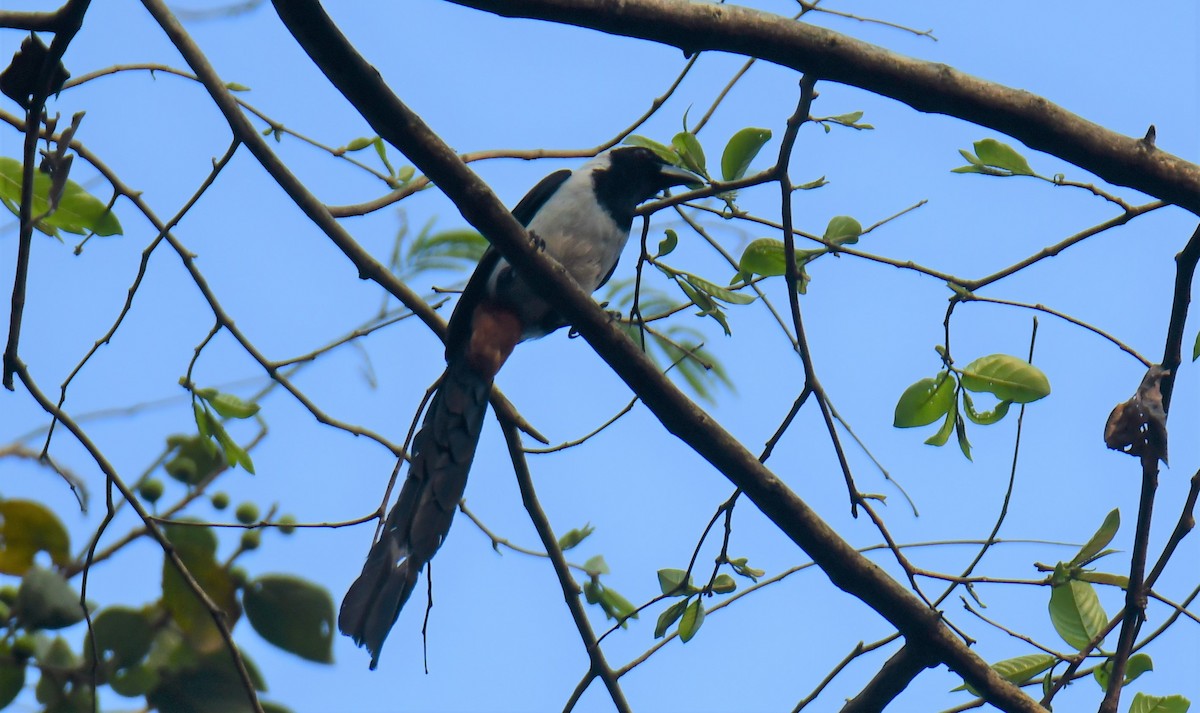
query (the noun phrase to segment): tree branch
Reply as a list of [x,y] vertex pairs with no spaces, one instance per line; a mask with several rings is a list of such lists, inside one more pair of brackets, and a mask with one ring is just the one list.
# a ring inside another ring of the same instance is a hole
[[756,57],[826,80],[851,85],[905,103],[918,111],[945,114],[1002,132],[1032,147],[1068,161],[1114,184],[1130,187],[1200,214],[1200,166],[1158,149],[1139,138],[1125,136],[1088,121],[1039,96],[968,75],[946,65],[909,58],[835,32],[750,8],[673,0],[625,0],[616,4],[608,0],[449,0],[454,3],[509,17],[542,19],[675,46],[687,53],[715,50]]
[[[533,246],[523,228],[489,189],[429,127],[394,95],[377,71],[358,54],[314,0],[275,0],[274,6],[281,19],[316,64],[383,138],[400,150],[453,200],[465,219],[484,234],[542,297],[550,301],[614,370],[640,396],[662,424],[741,488],[778,527],[820,564],[836,585],[861,599],[895,625],[914,643],[964,677],[997,707],[1007,711],[1044,711],[1038,704],[1000,676],[962,643],[943,623],[939,614],[927,607],[881,569],[864,558],[735,439],[681,393],[559,265]],[[718,6],[698,6],[709,12],[723,10]]]
[[[236,136],[310,220],[344,253],[358,271],[360,279],[374,281],[409,309],[440,338],[445,339],[446,324],[434,309],[366,250],[339,224],[326,205],[316,198],[272,151],[266,141],[243,114],[237,101],[205,56],[162,0],[143,0],[143,4],[164,30],[208,92]],[[495,410],[521,424],[521,429],[544,444],[548,441],[527,423],[499,390],[493,387],[490,403]]]
[[868,713],[884,710],[920,672],[935,664],[932,660],[911,643],[907,643],[888,659],[866,687],[841,709],[842,713]]

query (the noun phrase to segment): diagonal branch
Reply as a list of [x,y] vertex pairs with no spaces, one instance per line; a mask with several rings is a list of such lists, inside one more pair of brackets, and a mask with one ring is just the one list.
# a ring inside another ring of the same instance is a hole
[[399,149],[451,198],[467,221],[481,231],[541,296],[551,302],[622,379],[640,396],[662,424],[744,491],[777,526],[816,561],[836,585],[867,603],[934,658],[948,665],[984,694],[988,701],[1005,711],[1044,711],[1038,704],[996,673],[945,626],[940,616],[853,548],[739,442],[675,387],[591,298],[559,266],[532,244],[525,231],[493,193],[417,115],[395,96],[374,67],[365,62],[314,0],[275,0],[275,9],[304,50],[381,136]]
[[1114,184],[1130,187],[1200,214],[1200,166],[1158,149],[1142,139],[1125,136],[1092,123],[1035,94],[970,76],[946,65],[910,58],[832,31],[754,9],[681,0],[511,0],[449,0],[454,3],[509,17],[543,19],[676,46],[688,54],[711,49],[760,58],[826,80],[850,85],[903,102],[918,111],[945,114],[1002,132],[1033,148],[1064,159]]
[[[412,312],[440,338],[445,338],[446,325],[435,309],[407,286],[357,242],[337,221],[330,211],[277,156],[242,111],[236,99],[163,0],[143,0],[143,4],[163,29],[213,99],[214,103],[224,116],[234,134],[313,223],[346,255],[357,270],[360,279],[374,281]],[[526,423],[500,391],[493,386],[491,402],[497,413],[516,420],[522,430],[544,443],[546,439]]]
[[534,489],[519,431],[511,421],[502,418],[502,428],[521,493],[523,503],[535,526],[554,568],[573,620],[586,648],[590,661],[590,670],[577,690],[579,694],[592,679],[598,677],[603,681],[616,709],[623,713],[631,710],[618,681],[618,676],[607,662],[580,598],[580,589],[570,572],[570,567],[554,534],[548,518],[541,506]]

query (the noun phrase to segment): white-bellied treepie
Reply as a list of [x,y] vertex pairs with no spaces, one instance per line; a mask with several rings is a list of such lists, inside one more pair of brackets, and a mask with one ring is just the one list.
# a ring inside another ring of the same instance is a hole
[[[493,378],[518,342],[547,335],[564,325],[561,319],[493,247],[488,249],[470,278],[450,320],[446,345],[447,367],[413,442],[411,464],[397,501],[387,517],[379,540],[373,544],[361,573],[343,599],[338,622],[340,630],[371,653],[371,669],[376,667],[382,645],[422,571],[444,540],[465,487],[480,432]],[[602,153],[574,171],[562,169],[541,180],[511,212],[583,288],[593,292],[610,278],[629,236],[636,206],[668,187],[702,181],[697,175],[663,162],[655,153],[643,147],[619,147]]]

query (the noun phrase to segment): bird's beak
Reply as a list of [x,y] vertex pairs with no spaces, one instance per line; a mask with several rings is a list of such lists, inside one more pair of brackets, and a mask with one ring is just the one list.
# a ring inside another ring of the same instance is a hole
[[691,171],[669,164],[665,164],[659,169],[663,187],[668,187],[681,185],[685,185],[693,189],[702,187],[705,183],[705,179],[701,176]]

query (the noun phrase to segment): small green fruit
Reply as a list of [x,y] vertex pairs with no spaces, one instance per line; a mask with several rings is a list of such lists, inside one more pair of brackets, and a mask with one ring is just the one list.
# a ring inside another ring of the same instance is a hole
[[285,535],[289,535],[295,532],[295,525],[297,521],[294,515],[286,514],[279,518],[278,523],[278,528],[281,533]]
[[254,503],[246,501],[239,504],[235,512],[235,516],[238,521],[243,524],[251,524],[259,521],[259,509]]
[[211,495],[210,500],[213,507],[218,510],[224,510],[230,503],[230,498],[228,494],[222,491],[221,492],[217,492]]
[[146,501],[150,503],[155,503],[164,494],[164,483],[159,479],[153,477],[142,482],[138,490],[141,497]]
[[257,549],[261,542],[261,533],[256,530],[248,530],[242,534],[241,545],[242,549],[248,551]]
[[16,638],[12,647],[13,656],[19,659],[26,659],[34,655],[36,648],[36,642],[33,636],[26,634]]

